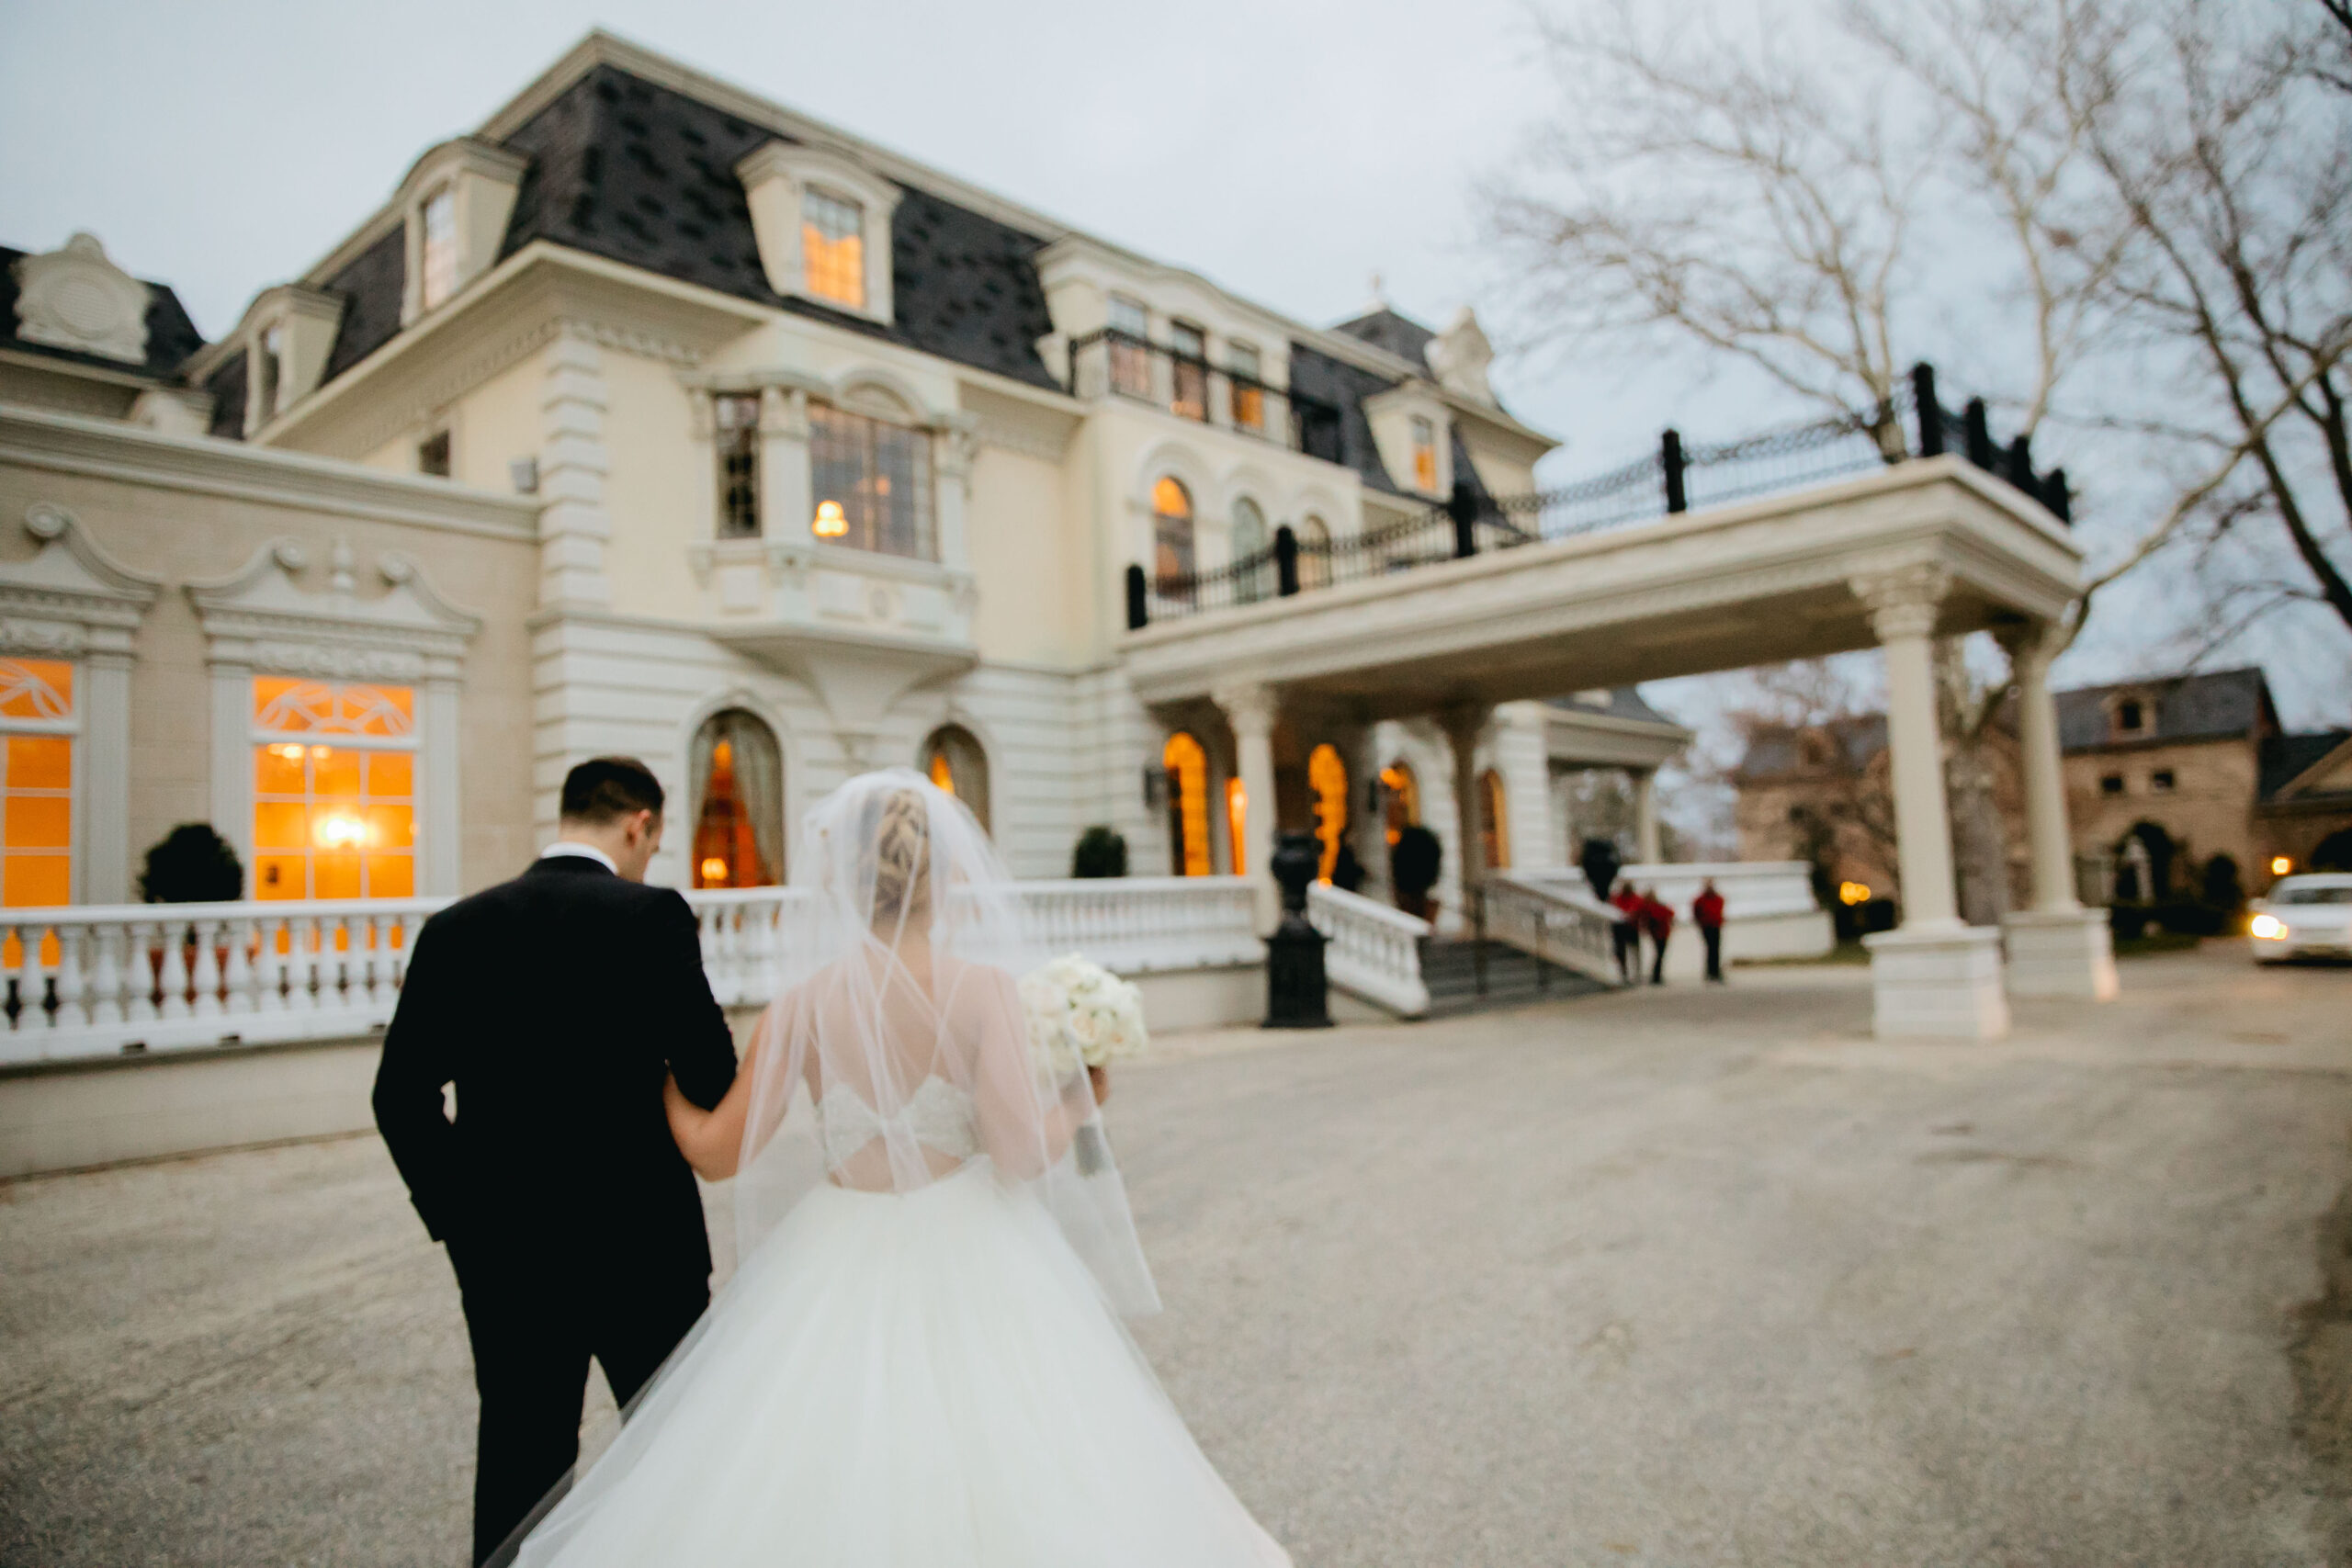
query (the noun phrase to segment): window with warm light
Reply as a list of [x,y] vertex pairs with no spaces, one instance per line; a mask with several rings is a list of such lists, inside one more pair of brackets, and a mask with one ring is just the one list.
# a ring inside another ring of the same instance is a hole
[[455,292],[458,268],[458,241],[454,190],[445,186],[426,197],[422,208],[420,299],[423,308],[429,310],[446,300]]
[[720,498],[718,529],[719,537],[749,537],[760,535],[758,450],[760,400],[756,394],[729,394],[714,397],[712,410]]
[[413,690],[404,686],[326,682],[294,677],[259,677],[253,682],[253,730],[254,741],[254,897],[266,900],[389,898],[413,896],[415,886],[416,734]]
[[985,830],[989,828],[989,771],[986,755],[976,738],[960,726],[950,724],[936,729],[924,743],[922,768],[932,783],[961,801]]
[[803,194],[802,245],[805,283],[810,294],[856,310],[865,307],[864,213],[860,204],[812,186]]
[[0,772],[0,904],[11,908],[60,906],[72,903],[73,796],[75,728],[74,665],[62,661],[0,659],[0,743],[5,745],[5,770]]
[[1232,858],[1231,875],[1246,875],[1248,872],[1249,808],[1246,786],[1239,778],[1230,778],[1225,783],[1228,836]]
[[928,560],[936,558],[933,501],[931,437],[927,432],[824,405],[809,408],[811,469],[816,504],[810,525],[812,535],[828,542],[885,554]]
[[697,803],[690,854],[694,886],[707,888],[773,886],[781,880],[784,867],[782,756],[773,731],[755,715],[741,709],[728,709],[714,716],[698,729],[692,756],[691,794]]
[[1151,397],[1150,363],[1148,350],[1148,312],[1142,301],[1114,294],[1109,299],[1108,327],[1112,334],[1110,355],[1112,389],[1124,395],[1141,398]]
[[1193,513],[1192,498],[1184,484],[1171,477],[1162,476],[1151,490],[1154,518],[1154,573],[1163,593],[1169,592],[1170,580],[1190,578],[1195,567]]
[[1308,755],[1307,777],[1314,802],[1317,837],[1321,846],[1318,880],[1329,884],[1349,820],[1348,779],[1345,764],[1335,747],[1322,742]]
[[1169,345],[1173,356],[1170,411],[1182,417],[1204,422],[1207,417],[1205,338],[1202,328],[1176,321],[1170,325]]
[[1162,753],[1170,785],[1169,803],[1172,871],[1175,875],[1202,876],[1211,874],[1206,754],[1201,743],[1188,733],[1179,732],[1169,739]]
[[1424,493],[1434,493],[1438,487],[1438,463],[1434,423],[1426,417],[1415,416],[1411,422],[1411,436],[1413,478],[1416,487]]
[[1237,428],[1255,433],[1262,429],[1264,414],[1264,392],[1261,378],[1261,358],[1258,349],[1252,344],[1234,343],[1227,346],[1227,357],[1230,377],[1232,420]]

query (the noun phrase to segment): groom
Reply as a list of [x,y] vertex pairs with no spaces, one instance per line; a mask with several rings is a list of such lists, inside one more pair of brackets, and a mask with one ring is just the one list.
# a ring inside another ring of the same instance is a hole
[[[475,1562],[484,1561],[574,1463],[589,1359],[600,1362],[616,1400],[626,1406],[707,1307],[711,1260],[696,1185],[669,1131],[662,1100],[666,1073],[705,1110],[719,1102],[736,1073],[730,1032],[703,974],[696,919],[676,891],[642,886],[662,829],[662,788],[634,758],[599,758],[573,767],[563,784],[558,840],[522,876],[464,899],[428,919],[414,948],[373,1090],[376,1121],[431,1236],[445,1243],[461,1290],[480,1398],[473,1536]],[[455,1120],[445,1113],[444,1086],[455,1086]]]

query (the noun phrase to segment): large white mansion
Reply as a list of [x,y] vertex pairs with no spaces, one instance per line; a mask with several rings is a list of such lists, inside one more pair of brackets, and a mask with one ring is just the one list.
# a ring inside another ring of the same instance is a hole
[[[1564,863],[1566,769],[1623,766],[1642,780],[1641,858],[1657,859],[1647,779],[1688,738],[1623,687],[1490,706],[1473,725],[1270,707],[1263,686],[1228,681],[1207,701],[1141,701],[1126,670],[1131,567],[1150,563],[1154,586],[1288,549],[1309,582],[1331,553],[1456,499],[1524,493],[1551,439],[1513,419],[1487,384],[1487,344],[1466,310],[1441,334],[1385,310],[1316,329],[610,37],[592,35],[477,130],[427,151],[369,220],[300,278],[264,290],[219,342],[202,343],[168,288],[125,276],[87,235],[45,254],[8,253],[0,294],[0,646],[7,673],[7,905],[130,900],[140,852],[180,821],[209,821],[239,850],[251,898],[355,898],[462,891],[507,876],[551,833],[558,781],[581,758],[621,751],[647,759],[681,802],[655,877],[695,888],[782,883],[797,811],[851,772],[894,762],[922,767],[973,805],[1020,875],[1064,876],[1089,825],[1121,830],[1136,874],[1252,871],[1274,821],[1353,845],[1379,892],[1394,829],[1424,819],[1444,844],[1442,915],[1458,910],[1460,868]],[[1239,732],[1267,745],[1272,779],[1245,779]],[[1273,593],[1272,565],[1226,588],[1242,602]]]

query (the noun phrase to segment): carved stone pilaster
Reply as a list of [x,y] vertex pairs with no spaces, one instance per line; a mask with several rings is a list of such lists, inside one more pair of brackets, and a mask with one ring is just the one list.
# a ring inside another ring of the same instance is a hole
[[1870,612],[1873,631],[1881,642],[1931,636],[1951,583],[1950,570],[1939,564],[1923,562],[1881,570],[1859,573],[1849,579],[1849,588]]

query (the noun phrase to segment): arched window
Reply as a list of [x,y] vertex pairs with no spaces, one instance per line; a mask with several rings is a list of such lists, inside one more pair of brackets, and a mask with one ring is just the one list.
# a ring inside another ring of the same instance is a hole
[[1316,835],[1321,845],[1321,858],[1318,869],[1319,880],[1329,884],[1349,821],[1348,779],[1345,764],[1337,750],[1328,743],[1317,745],[1308,756],[1307,775],[1316,814]]
[[[1164,595],[1180,594],[1188,598],[1191,591],[1189,580],[1195,569],[1193,506],[1189,491],[1174,478],[1164,476],[1156,482],[1151,495],[1154,513],[1154,573],[1159,592]],[[1177,579],[1187,580],[1179,586],[1170,582]]]
[[1409,764],[1400,760],[1385,768],[1380,775],[1385,803],[1385,837],[1391,847],[1399,841],[1402,828],[1420,822],[1420,809],[1417,777]]
[[986,754],[974,736],[959,726],[946,725],[933,733],[923,745],[922,769],[932,783],[958,798],[973,814],[984,830],[990,828],[988,765]]
[[1206,754],[1201,743],[1187,732],[1177,732],[1167,740],[1162,760],[1170,779],[1169,802],[1172,874],[1187,876],[1210,875],[1212,869],[1210,857]]
[[[1234,502],[1230,533],[1230,558],[1238,569],[1255,558],[1265,557],[1269,547],[1269,538],[1263,513],[1255,502],[1245,497]],[[1239,603],[1252,603],[1272,596],[1274,585],[1272,565],[1270,557],[1241,571],[1236,581],[1236,596]]]
[[1227,778],[1225,787],[1227,833],[1231,854],[1230,874],[1238,876],[1248,874],[1248,796],[1246,785],[1240,778]]
[[1301,591],[1328,586],[1331,580],[1330,531],[1320,516],[1309,514],[1296,531],[1298,546],[1298,581]]
[[1479,776],[1478,788],[1483,868],[1488,870],[1506,869],[1510,865],[1506,798],[1503,782],[1496,770],[1488,769]]
[[762,720],[742,709],[728,709],[713,716],[698,730],[691,754],[690,796],[697,803],[691,842],[692,885],[698,888],[774,886],[782,880],[785,869],[783,843],[784,810],[781,755],[775,735]]

